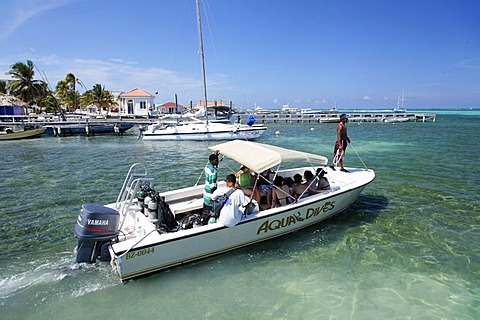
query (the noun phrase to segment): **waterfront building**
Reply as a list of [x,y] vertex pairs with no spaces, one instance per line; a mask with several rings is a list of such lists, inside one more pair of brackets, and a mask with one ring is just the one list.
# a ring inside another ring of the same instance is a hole
[[174,102],[166,102],[166,103],[159,105],[157,111],[161,114],[182,114],[186,112],[186,107],[182,105],[178,104],[178,105]]
[[135,88],[119,95],[119,115],[136,116],[147,116],[152,115],[154,108],[154,100],[155,96],[139,88]]
[[1,94],[0,92],[0,115],[22,115],[27,114],[26,107],[27,109],[28,105],[19,99],[11,95],[5,94]]

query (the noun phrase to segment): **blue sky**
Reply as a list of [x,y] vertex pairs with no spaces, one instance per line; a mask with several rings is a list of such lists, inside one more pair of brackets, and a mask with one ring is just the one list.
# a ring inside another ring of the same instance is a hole
[[[258,105],[264,108],[277,108],[289,103],[291,107],[310,108],[331,108],[335,97],[339,108],[396,108],[399,94],[405,89],[405,105],[407,109],[429,108],[480,107],[480,1],[474,0],[310,0],[208,0],[202,2],[202,18],[209,100],[232,100],[237,107],[248,108]],[[173,101],[175,92],[181,104],[202,99],[201,74],[194,0],[114,0],[0,0],[1,19],[0,24],[0,79],[14,62],[30,60],[45,74],[53,87],[71,71],[90,89],[98,82],[113,91],[126,91],[138,87],[157,95],[156,102]]]

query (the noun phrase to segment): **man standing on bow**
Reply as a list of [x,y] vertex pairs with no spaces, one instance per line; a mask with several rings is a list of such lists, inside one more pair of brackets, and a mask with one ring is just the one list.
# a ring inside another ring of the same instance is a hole
[[344,172],[348,172],[343,165],[343,160],[347,146],[347,144],[351,142],[347,134],[346,124],[348,121],[348,116],[345,114],[341,114],[340,118],[340,122],[337,127],[337,138],[334,149],[334,155],[333,162],[330,166],[331,170],[335,170],[335,165],[340,164],[340,171]]

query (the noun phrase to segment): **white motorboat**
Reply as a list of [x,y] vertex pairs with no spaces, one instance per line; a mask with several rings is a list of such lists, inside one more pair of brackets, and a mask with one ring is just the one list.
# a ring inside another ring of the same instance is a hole
[[237,123],[228,123],[212,121],[197,118],[193,116],[187,116],[174,115],[160,119],[155,124],[148,125],[146,129],[141,131],[141,136],[143,140],[197,140],[201,141],[214,140],[238,140],[236,139],[252,140],[261,136],[267,128],[262,125],[248,125]]
[[210,121],[208,117],[208,107],[205,66],[202,34],[200,8],[198,0],[196,2],[197,22],[199,38],[199,51],[201,59],[202,74],[203,80],[203,105],[205,109],[205,119],[192,118],[188,122],[185,118],[183,121],[167,125],[161,121],[146,127],[146,129],[141,131],[141,137],[145,140],[228,140],[245,139],[249,140],[257,138],[263,134],[267,128],[262,125],[245,125],[238,123],[226,123],[218,121]]
[[405,116],[395,116],[393,117],[384,117],[382,120],[382,122],[389,123],[401,123],[410,121],[410,118]]
[[291,107],[290,108],[289,103],[286,104],[281,107],[281,112],[286,113],[292,114],[296,114],[300,113],[300,109],[299,108]]
[[[373,170],[360,168],[348,168],[349,173],[334,171],[327,167],[328,159],[322,156],[248,141],[237,140],[225,142],[208,148],[213,151],[217,150],[228,159],[222,163],[232,161],[243,164],[256,172],[263,172],[271,167],[275,173],[270,175],[269,180],[273,180],[278,175],[286,178],[310,169],[313,173],[319,167],[327,171],[330,185],[330,190],[309,196],[302,195],[284,206],[258,211],[258,203],[253,213],[244,216],[240,222],[233,227],[227,227],[219,222],[206,224],[199,222],[203,209],[203,185],[196,186],[158,193],[156,197],[147,197],[139,191],[147,189],[154,190],[155,180],[147,175],[147,168],[140,164],[134,164],[130,169],[116,202],[107,205],[91,204],[84,204],[77,220],[75,233],[78,240],[77,249],[77,262],[94,263],[97,259],[109,261],[122,280],[126,280],[169,268],[274,238],[306,227],[328,218],[346,209],[355,201],[366,185],[374,180],[375,174]],[[173,219],[182,222],[176,227],[164,228],[166,222],[171,223]],[[291,169],[291,162],[299,166]],[[193,221],[192,228],[185,221]],[[156,202],[151,199],[161,199]]]

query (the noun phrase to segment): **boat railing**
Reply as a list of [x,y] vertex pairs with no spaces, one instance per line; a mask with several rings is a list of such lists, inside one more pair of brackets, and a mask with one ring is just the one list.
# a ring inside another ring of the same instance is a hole
[[[132,180],[131,184],[126,188],[126,194],[124,199],[116,203],[117,209],[119,212],[122,219],[118,230],[121,230],[126,219],[128,214],[132,212],[134,219],[137,212],[142,212],[142,207],[133,201],[137,198],[137,194],[145,184],[150,184],[148,185],[153,186],[154,178],[149,178],[142,177]],[[130,211],[133,205],[134,211]]]
[[[123,185],[117,198],[116,205],[118,210],[119,204],[119,203],[125,200],[128,195],[129,191],[128,189],[129,189],[132,183],[132,181],[138,178],[146,178],[147,176],[147,170],[146,166],[140,163],[134,163],[129,169],[129,170],[124,181]],[[141,171],[139,172],[134,172],[136,171]]]
[[120,225],[120,229],[121,229],[127,216],[128,211],[132,205],[133,201],[137,197],[137,193],[143,185],[147,184],[147,183],[153,186],[154,180],[153,178],[147,178],[147,170],[144,165],[139,163],[134,163],[130,168],[128,172],[121,190],[118,197],[115,205],[121,216],[122,220]]

